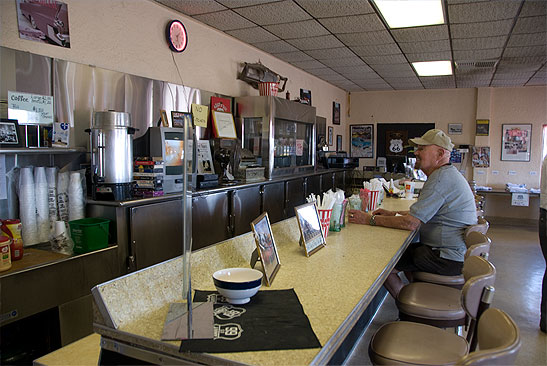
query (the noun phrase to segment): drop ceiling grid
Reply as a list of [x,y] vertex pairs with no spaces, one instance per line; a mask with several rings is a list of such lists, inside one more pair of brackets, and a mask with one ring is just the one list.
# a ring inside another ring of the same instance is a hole
[[[155,0],[256,47],[336,85],[351,88],[368,88],[357,83],[366,77],[376,82],[372,84],[397,88],[438,88],[440,84],[452,88],[455,80],[459,81],[457,87],[476,81],[478,86],[484,86],[483,79],[459,79],[457,75],[477,75],[467,71],[455,70],[455,75],[443,82],[428,77],[419,79],[408,62],[442,60],[473,61],[501,60],[498,67],[499,78],[492,77],[493,67],[484,80],[490,78],[498,83],[513,75],[515,80],[521,80],[532,73],[531,78],[522,81],[521,85],[534,79],[544,80],[536,72],[547,61],[547,1],[540,3],[528,0],[520,1],[447,0],[445,4],[450,24],[388,30],[368,0],[185,0]],[[411,82],[402,80],[393,82],[394,78],[411,78]],[[364,67],[362,72],[356,71],[355,67]]]

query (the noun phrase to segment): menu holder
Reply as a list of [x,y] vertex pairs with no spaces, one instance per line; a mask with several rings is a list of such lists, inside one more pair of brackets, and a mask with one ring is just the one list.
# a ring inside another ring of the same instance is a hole
[[233,115],[229,113],[217,111],[213,111],[212,113],[213,121],[216,137],[221,138],[236,139],[237,137]]
[[251,267],[254,267],[257,261],[260,261],[262,265],[262,269],[267,286],[271,286],[275,276],[279,270],[280,266],[279,258],[272,232],[268,216],[266,212],[265,212],[251,223],[251,225],[257,247],[257,249],[252,253],[251,262]]
[[321,229],[321,224],[318,212],[315,203],[311,202],[295,207],[295,210],[301,235],[299,244],[304,246],[306,256],[308,257],[327,245]]

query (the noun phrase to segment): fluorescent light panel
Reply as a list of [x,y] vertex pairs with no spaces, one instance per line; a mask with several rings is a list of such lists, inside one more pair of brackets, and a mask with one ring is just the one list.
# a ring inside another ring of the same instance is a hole
[[413,62],[412,64],[414,68],[419,76],[435,76],[452,75],[452,65],[451,61],[428,61],[426,62]]
[[400,28],[422,26],[441,24],[445,23],[441,0],[373,0],[385,20],[390,28]]

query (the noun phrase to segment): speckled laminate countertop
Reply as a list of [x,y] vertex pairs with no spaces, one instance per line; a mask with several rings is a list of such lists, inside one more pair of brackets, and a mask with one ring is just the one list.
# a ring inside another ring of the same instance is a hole
[[[327,246],[307,258],[303,248],[298,245],[300,235],[296,218],[291,218],[271,226],[279,254],[281,267],[271,287],[263,287],[262,290],[294,288],[317,336],[323,348],[299,350],[289,350],[211,354],[212,358],[207,362],[207,355],[194,355],[196,361],[205,356],[205,363],[219,357],[227,362],[264,365],[302,365],[316,362],[343,338],[345,330],[354,317],[355,309],[366,308],[367,303],[378,290],[397,259],[412,233],[407,231],[347,223],[341,232],[328,232]],[[103,315],[95,313],[96,331],[106,337],[140,344],[167,354],[178,355],[179,342],[160,342],[164,320],[170,303],[180,301],[182,290],[182,258],[176,258],[97,286],[94,290],[95,301]],[[192,253],[192,285],[194,289],[215,290],[211,275],[215,270],[230,267],[248,267],[251,253],[255,248],[254,237],[249,233]],[[386,199],[383,207],[394,210],[407,210],[413,200]]]

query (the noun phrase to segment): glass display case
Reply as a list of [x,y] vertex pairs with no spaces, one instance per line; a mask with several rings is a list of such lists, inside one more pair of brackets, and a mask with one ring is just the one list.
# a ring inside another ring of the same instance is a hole
[[266,178],[290,175],[314,170],[315,162],[315,108],[295,102],[271,96],[261,96],[257,97],[244,97],[236,98],[237,112],[241,125],[242,147],[250,151],[256,159],[257,164],[265,167],[265,174]]

